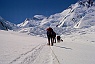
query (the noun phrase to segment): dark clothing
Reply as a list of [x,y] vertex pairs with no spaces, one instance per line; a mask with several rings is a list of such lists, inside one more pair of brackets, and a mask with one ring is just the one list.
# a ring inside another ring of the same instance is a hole
[[47,31],[47,35],[48,37],[52,37],[52,31]]
[[48,43],[49,46],[51,41],[51,43],[52,47],[53,45],[53,40],[52,31],[47,31]]
[[[47,34],[48,40],[48,44],[49,46],[51,41],[51,43],[52,47],[56,36],[56,34],[53,30],[53,29],[49,27],[48,29],[47,27]],[[55,40],[55,42],[56,42],[56,41]]]
[[52,36],[53,38],[53,42],[56,43],[56,34],[53,30]]
[[53,38],[48,36],[48,45],[50,45],[50,41],[52,46],[53,46]]

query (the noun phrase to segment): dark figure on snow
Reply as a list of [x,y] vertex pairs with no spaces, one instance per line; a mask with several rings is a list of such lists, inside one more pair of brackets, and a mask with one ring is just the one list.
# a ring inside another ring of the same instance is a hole
[[56,34],[50,26],[48,29],[47,27],[47,34],[48,40],[48,44],[49,46],[51,42],[51,46],[53,46],[54,41],[54,39],[56,43]]
[[63,41],[60,36],[57,36],[57,42],[58,42],[62,41],[63,43]]

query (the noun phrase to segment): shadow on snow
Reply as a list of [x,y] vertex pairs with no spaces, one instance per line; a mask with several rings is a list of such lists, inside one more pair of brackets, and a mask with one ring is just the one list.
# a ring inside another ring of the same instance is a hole
[[73,50],[71,49],[73,48],[69,48],[60,46],[53,45],[56,47],[67,49]]

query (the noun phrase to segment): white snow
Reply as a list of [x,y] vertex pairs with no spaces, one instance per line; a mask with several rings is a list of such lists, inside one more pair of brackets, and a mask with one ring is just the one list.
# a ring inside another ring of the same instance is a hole
[[[18,25],[19,29],[16,29],[17,32],[9,31],[11,30],[7,31],[0,30],[0,64],[95,64],[95,4],[92,6],[88,8],[86,4],[88,3],[84,3],[85,6],[82,5],[77,2],[77,3],[72,5],[67,9],[60,13],[56,13],[56,14],[49,16],[51,17],[46,17],[42,15],[36,15],[32,18],[28,18],[23,22],[19,24]],[[59,42],[55,43],[54,42],[54,46],[50,46],[46,45],[47,43],[47,38],[42,38],[45,37],[46,37],[46,28],[50,26],[51,27],[52,27],[57,34],[57,35],[61,35],[63,42],[57,43]],[[4,22],[0,16],[1,21],[6,23],[11,28],[16,27],[16,25],[12,24],[12,23],[5,21]],[[43,36],[42,37],[38,37],[41,36]],[[5,26],[7,26],[6,24]],[[2,26],[1,27],[2,29]]]
[[9,31],[10,32],[5,31],[1,31],[0,29],[0,64],[7,64],[11,62],[15,62],[16,61],[23,56],[31,52],[34,47],[40,45],[38,44],[46,43],[46,39],[40,37],[39,39],[39,37],[24,35],[26,34],[20,34],[15,32]]
[[47,18],[45,16],[41,15],[36,15],[33,17],[40,19],[42,19]]
[[71,34],[67,35],[61,35],[61,36],[63,40],[63,42],[58,43],[58,42],[53,45],[55,46],[50,46],[46,45],[47,41],[47,39],[45,38],[40,37],[36,36],[32,36],[24,34],[23,34],[16,32],[8,31],[4,31],[0,30],[0,64],[95,64],[95,37],[94,39],[95,35],[95,26],[92,26],[92,27],[84,29],[79,29]]

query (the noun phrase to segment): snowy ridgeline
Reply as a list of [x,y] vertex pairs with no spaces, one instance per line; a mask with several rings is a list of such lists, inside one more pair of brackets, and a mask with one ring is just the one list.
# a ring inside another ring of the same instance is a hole
[[51,27],[52,27],[57,34],[58,35],[65,34],[69,34],[76,31],[78,27],[78,29],[84,28],[88,28],[95,25],[95,4],[94,2],[90,3],[89,2],[85,0],[86,1],[82,0],[84,1],[78,1],[77,3],[73,4],[72,5],[68,7],[69,8],[60,13],[56,13],[56,14],[49,16],[51,17],[46,17],[42,15],[36,15],[32,18],[29,18],[25,20],[25,21],[20,24],[17,25],[21,28],[17,31],[24,33],[26,33],[32,35],[37,35],[41,36],[46,37],[46,28],[50,26]]
[[0,30],[8,30],[6,31],[11,30],[15,30],[19,28],[18,26],[17,28],[17,25],[12,23],[8,21],[7,21],[0,16]]
[[57,34],[58,35],[67,34],[71,34],[71,33],[76,31],[77,29],[88,28],[95,25],[95,2],[94,2],[91,0],[81,0],[77,2],[78,3],[73,4],[70,6],[65,10],[60,13],[56,13],[56,14],[49,16],[51,17],[46,17],[42,15],[35,15],[34,17],[30,18],[26,18],[26,20],[25,21],[21,23],[16,26],[16,25],[4,20],[1,16],[0,18],[0,29],[8,30],[9,29],[17,31],[22,33],[26,33],[30,35],[36,35],[46,37],[46,28],[50,26],[51,27],[52,27]]

